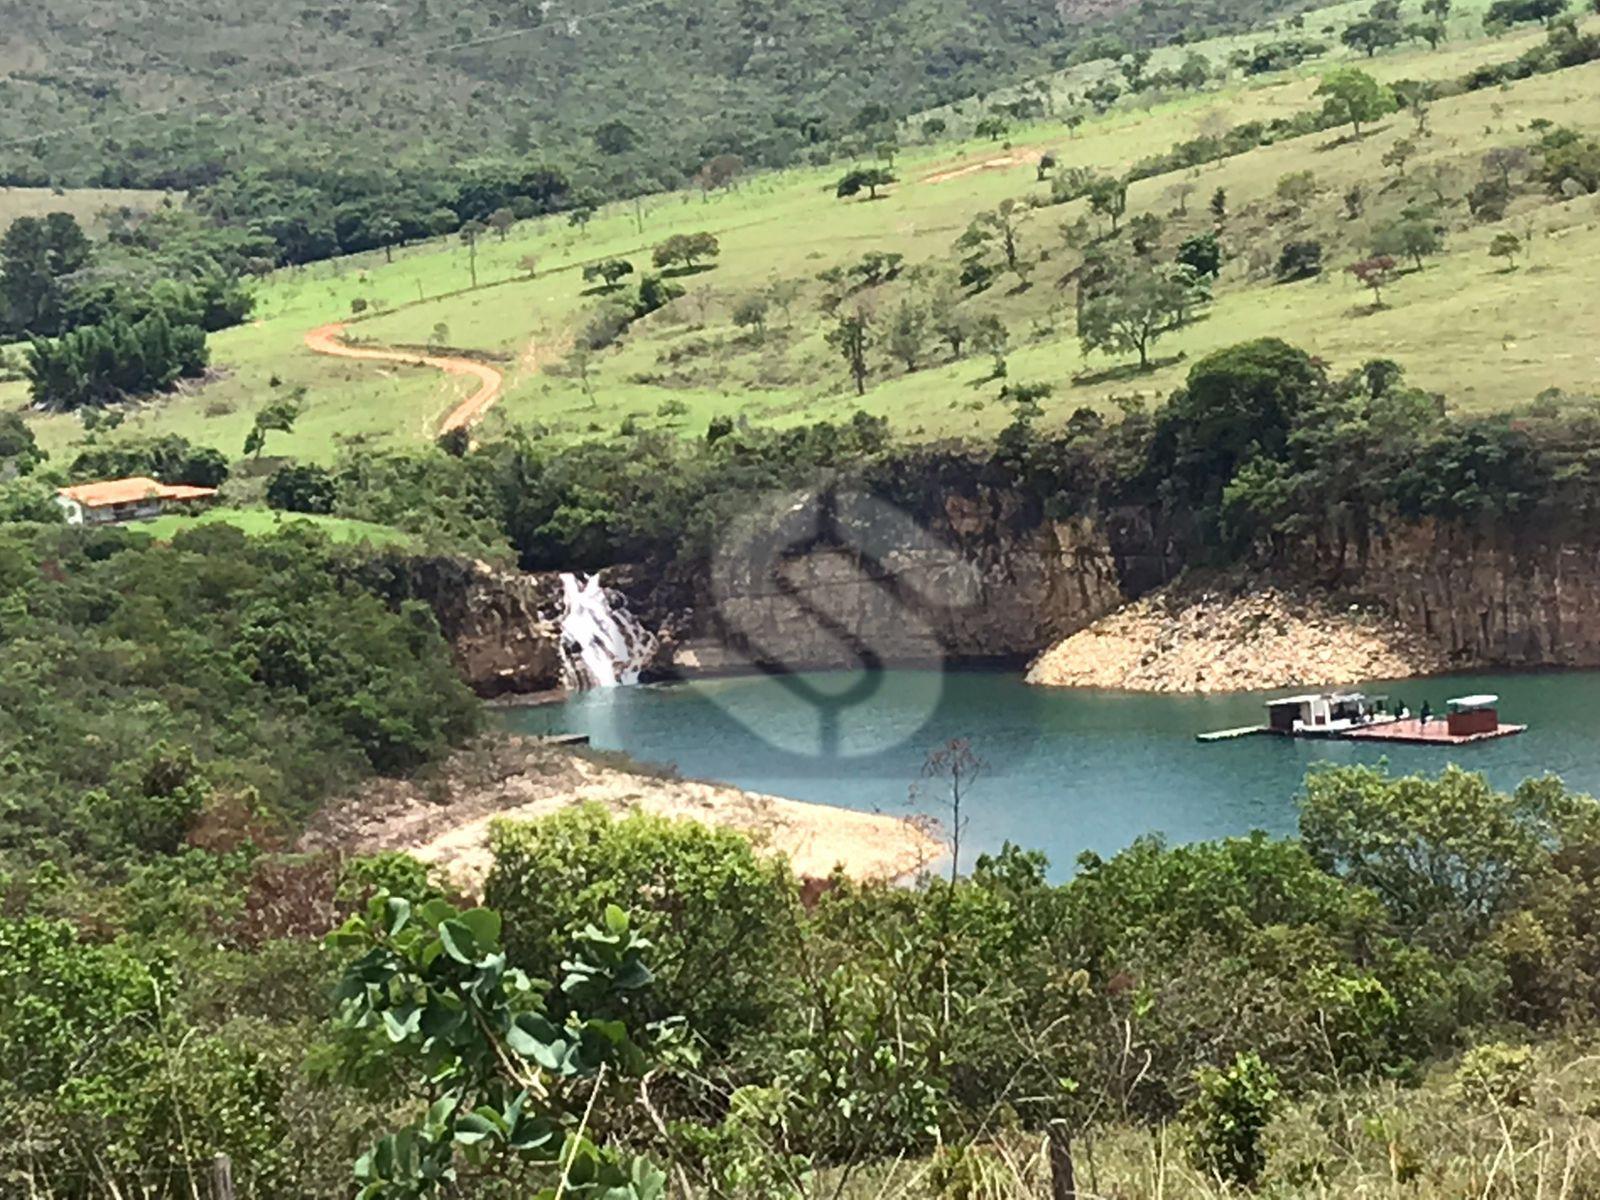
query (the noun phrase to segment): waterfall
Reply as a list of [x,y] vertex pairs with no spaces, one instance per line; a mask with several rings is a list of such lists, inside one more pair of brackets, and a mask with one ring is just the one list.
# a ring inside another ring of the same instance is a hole
[[596,575],[581,581],[574,573],[561,573],[563,600],[560,622],[560,651],[564,675],[570,687],[582,689],[599,688],[636,683],[641,670],[656,652],[656,639],[636,620],[619,599],[615,606]]

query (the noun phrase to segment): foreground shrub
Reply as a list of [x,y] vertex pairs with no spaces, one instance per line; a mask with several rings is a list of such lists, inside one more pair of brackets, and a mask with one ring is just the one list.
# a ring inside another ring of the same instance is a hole
[[649,999],[652,1020],[675,1014],[685,1017],[696,1036],[723,1047],[742,1031],[770,1021],[777,996],[781,961],[798,933],[798,889],[783,862],[758,856],[745,836],[686,820],[675,821],[639,813],[615,820],[601,806],[586,805],[527,824],[498,823],[490,836],[495,862],[485,888],[486,903],[505,913],[509,960],[537,977],[554,978],[570,949],[570,930],[608,903],[628,906],[642,935],[651,942],[657,983]]

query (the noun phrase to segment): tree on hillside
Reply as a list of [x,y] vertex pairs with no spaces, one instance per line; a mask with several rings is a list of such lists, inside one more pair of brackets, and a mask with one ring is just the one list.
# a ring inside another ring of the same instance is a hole
[[606,290],[614,290],[622,279],[634,273],[634,267],[629,260],[610,258],[583,267],[582,276],[587,283],[599,279]]
[[1128,229],[1131,248],[1137,256],[1148,257],[1157,249],[1166,225],[1156,213],[1146,212],[1135,215],[1129,222]]
[[883,344],[890,355],[900,360],[909,373],[917,369],[927,345],[930,317],[927,306],[909,297],[901,300],[890,316]]
[[1442,22],[1434,21],[1417,21],[1406,23],[1402,30],[1408,39],[1427,42],[1430,49],[1436,49],[1445,40],[1446,30]]
[[302,464],[285,466],[274,473],[267,483],[265,497],[269,507],[280,510],[312,514],[331,514],[337,499],[336,484],[328,471],[319,466]]
[[243,452],[254,458],[259,458],[269,432],[290,432],[300,415],[304,393],[303,389],[296,389],[289,396],[270,400],[258,410],[243,445]]
[[469,270],[472,288],[476,288],[478,284],[478,279],[476,271],[476,260],[478,240],[489,229],[483,222],[476,220],[471,220],[464,223],[460,229],[459,236],[468,249],[469,257]]
[[1404,179],[1406,164],[1416,155],[1418,148],[1415,142],[1408,138],[1401,138],[1396,141],[1382,157],[1383,165],[1395,168],[1398,179]]
[[1373,291],[1375,308],[1383,308],[1382,289],[1394,280],[1397,272],[1397,262],[1391,255],[1379,254],[1351,264],[1346,269],[1360,283]]
[[1210,231],[1191,236],[1182,243],[1176,254],[1176,261],[1185,264],[1195,271],[1197,275],[1216,278],[1219,274],[1223,259],[1222,249],[1216,235]]
[[1374,240],[1374,252],[1379,255],[1411,257],[1419,271],[1423,267],[1423,257],[1437,253],[1443,248],[1443,239],[1434,223],[1419,214],[1409,212],[1379,228]]
[[1423,0],[1421,11],[1442,24],[1448,19],[1453,5],[1452,0]]
[[826,341],[844,360],[858,395],[864,394],[868,368],[866,353],[872,342],[869,314],[863,306],[857,305],[854,310],[837,313],[835,326],[826,333]]
[[1213,193],[1209,202],[1209,206],[1214,222],[1219,226],[1224,222],[1227,213],[1226,200],[1226,190],[1219,186]]
[[664,269],[680,263],[683,270],[690,270],[701,260],[717,257],[720,252],[720,244],[715,235],[708,232],[700,232],[691,234],[675,234],[653,248],[652,261],[656,267]]
[[1108,77],[1097,81],[1083,92],[1084,99],[1091,104],[1097,114],[1103,115],[1122,95],[1122,88]]
[[613,119],[597,127],[591,134],[592,139],[599,152],[608,157],[616,157],[627,154],[638,148],[642,141],[642,137],[632,125],[619,119]]
[[878,200],[878,189],[897,182],[896,176],[886,167],[857,167],[850,170],[835,184],[835,194],[837,198],[848,198],[858,195],[864,188],[868,193],[869,200]]
[[1548,27],[1554,19],[1567,10],[1567,0],[1495,0],[1484,16],[1484,27],[1491,32],[1517,24],[1538,20]]
[[1516,257],[1522,249],[1521,239],[1514,233],[1506,231],[1496,235],[1490,244],[1489,253],[1492,257],[1502,258],[1506,260],[1506,271],[1514,270],[1516,266]]
[[1194,274],[1186,268],[1164,271],[1140,264],[1116,273],[1107,285],[1086,301],[1078,323],[1080,341],[1085,352],[1137,352],[1141,371],[1149,368],[1149,350],[1164,333],[1182,323],[1193,302]]
[[1275,268],[1275,276],[1279,282],[1291,282],[1321,274],[1323,249],[1321,243],[1315,240],[1302,239],[1289,241],[1281,249]]
[[730,315],[735,325],[752,331],[757,342],[761,342],[765,340],[770,301],[769,294],[763,290],[747,294],[735,303]]
[[1120,218],[1127,210],[1127,182],[1113,177],[1099,177],[1091,184],[1088,191],[1089,208],[1096,213],[1109,218],[1113,235],[1118,231]]
[[956,244],[956,249],[965,251],[987,248],[997,251],[1007,267],[1022,281],[1026,280],[1027,266],[1021,259],[1018,242],[1018,233],[1031,214],[1031,209],[1008,197],[993,210],[976,216]]
[[988,116],[978,120],[974,127],[974,135],[994,141],[1004,136],[1008,132],[1009,126],[1005,120],[997,116]]
[[486,220],[488,227],[494,231],[501,242],[505,241],[508,233],[516,221],[515,213],[510,207],[502,206],[491,212]]
[[1404,30],[1398,21],[1380,19],[1369,16],[1350,22],[1341,35],[1341,41],[1346,45],[1371,57],[1379,50],[1398,45],[1405,39]]
[[1287,204],[1297,214],[1310,204],[1321,191],[1321,187],[1314,173],[1309,169],[1285,174],[1279,178],[1275,187],[1275,195]]
[[1396,106],[1393,91],[1367,73],[1355,68],[1338,68],[1323,77],[1314,95],[1324,97],[1324,112],[1330,119],[1351,124],[1354,137],[1360,137],[1362,123],[1370,123],[1393,111]]
[[402,227],[398,219],[392,213],[384,212],[373,216],[368,224],[369,236],[383,247],[386,263],[392,263],[393,246],[402,238]]

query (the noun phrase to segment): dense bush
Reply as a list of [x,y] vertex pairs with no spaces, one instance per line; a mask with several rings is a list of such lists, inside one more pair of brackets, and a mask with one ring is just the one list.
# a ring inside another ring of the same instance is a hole
[[585,806],[527,825],[497,825],[490,841],[496,862],[485,888],[486,901],[506,916],[509,959],[538,977],[553,977],[570,951],[570,931],[607,904],[628,904],[640,932],[651,941],[656,984],[650,997],[653,1017],[685,1016],[698,1037],[724,1048],[741,1034],[773,1021],[783,963],[792,957],[799,919],[797,888],[780,860],[758,857],[745,836],[684,821],[674,822],[638,813],[615,822],[603,808]]
[[431,614],[417,606],[395,613],[333,572],[333,551],[314,536],[298,531],[255,541],[221,525],[198,528],[160,546],[133,532],[80,530],[6,535],[0,541],[0,607],[5,612],[0,654],[0,738],[11,750],[1,804],[0,850],[111,865],[177,847],[202,810],[241,808],[263,827],[293,825],[331,787],[368,771],[403,771],[438,755],[476,726],[476,706],[455,676]]

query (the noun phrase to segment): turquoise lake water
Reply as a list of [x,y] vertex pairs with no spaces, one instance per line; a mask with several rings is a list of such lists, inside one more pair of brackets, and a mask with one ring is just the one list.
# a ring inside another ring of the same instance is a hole
[[1010,841],[1048,853],[1055,876],[1068,875],[1081,851],[1115,852],[1143,833],[1163,833],[1171,842],[1207,839],[1260,829],[1282,835],[1296,828],[1296,795],[1307,770],[1318,763],[1389,763],[1394,771],[1434,771],[1451,761],[1485,773],[1501,788],[1549,770],[1580,790],[1600,793],[1600,672],[1480,675],[1370,684],[1364,690],[1386,693],[1417,710],[1425,699],[1440,713],[1448,697],[1478,692],[1499,693],[1502,720],[1530,725],[1522,735],[1451,749],[1255,737],[1217,744],[1197,744],[1196,733],[1264,721],[1263,694],[1176,696],[1034,688],[1012,673],[900,671],[718,679],[682,685],[619,688],[578,694],[562,703],[502,713],[508,727],[523,732],[586,732],[596,746],[625,751],[643,761],[674,764],[685,776],[724,781],[752,790],[868,811],[940,815],[938,805],[909,795],[928,751],[951,737],[966,737],[987,767],[970,794],[966,845],[980,851]]

